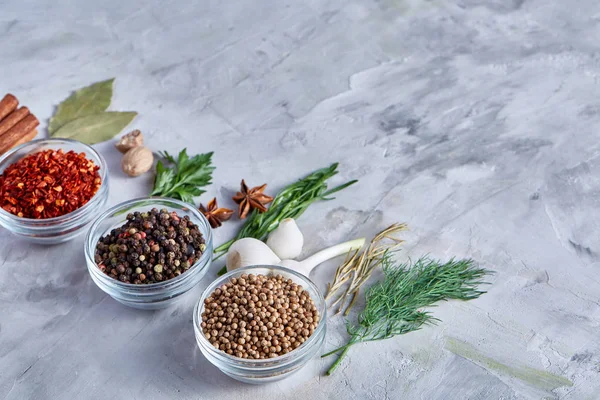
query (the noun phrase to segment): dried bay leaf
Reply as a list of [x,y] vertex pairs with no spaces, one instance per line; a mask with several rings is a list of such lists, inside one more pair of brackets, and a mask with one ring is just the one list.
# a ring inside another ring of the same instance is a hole
[[137,112],[102,112],[100,113],[84,116],[67,123],[58,130],[53,136],[72,139],[88,144],[93,144],[105,141],[111,139],[118,134],[137,116]]
[[114,78],[104,81],[95,83],[79,90],[75,92],[59,105],[55,114],[50,120],[48,130],[50,136],[55,136],[56,132],[69,122],[82,117],[103,112],[109,107],[113,92],[113,86]]

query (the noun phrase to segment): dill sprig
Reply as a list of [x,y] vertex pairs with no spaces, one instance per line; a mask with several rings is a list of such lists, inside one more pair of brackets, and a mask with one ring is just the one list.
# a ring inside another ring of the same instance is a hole
[[387,251],[382,260],[384,278],[367,291],[365,308],[359,315],[356,324],[347,323],[347,330],[350,337],[348,343],[322,356],[325,357],[341,351],[340,356],[328,370],[327,375],[332,374],[346,355],[350,347],[358,343],[382,340],[418,330],[426,324],[434,323],[439,320],[432,316],[430,312],[421,309],[433,306],[436,302],[449,299],[466,300],[475,299],[485,292],[477,289],[485,275],[490,274],[488,270],[475,267],[473,260],[451,260],[445,263],[424,257],[413,263],[395,263],[392,258],[393,252]]
[[254,210],[238,233],[235,238],[221,245],[214,250],[216,258],[227,252],[230,246],[238,239],[249,237],[264,240],[270,232],[277,228],[280,222],[286,218],[298,218],[313,202],[321,200],[332,200],[329,196],[357,182],[357,180],[353,180],[328,190],[327,180],[337,174],[338,162],[328,167],[317,170],[307,176],[288,186],[278,193],[267,211],[263,213]]

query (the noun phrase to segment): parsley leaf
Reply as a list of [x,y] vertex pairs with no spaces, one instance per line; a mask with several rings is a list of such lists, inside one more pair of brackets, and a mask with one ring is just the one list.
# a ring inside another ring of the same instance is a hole
[[183,149],[179,154],[177,159],[166,151],[159,154],[164,160],[158,162],[156,169],[156,177],[154,183],[154,188],[150,195],[154,196],[171,197],[193,204],[193,198],[206,192],[200,188],[211,184],[212,173],[215,168],[211,164],[213,152],[196,155],[190,158],[187,153],[187,149]]

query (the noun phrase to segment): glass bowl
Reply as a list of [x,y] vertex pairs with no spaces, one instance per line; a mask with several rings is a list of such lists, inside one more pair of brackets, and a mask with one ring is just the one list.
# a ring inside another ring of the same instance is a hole
[[[203,355],[214,365],[227,375],[241,382],[256,384],[267,383],[283,379],[296,372],[318,353],[324,341],[326,330],[326,305],[323,295],[311,280],[291,269],[278,266],[250,266],[232,271],[220,277],[207,287],[203,293],[194,310],[193,319],[196,341]],[[313,333],[301,346],[286,354],[277,357],[266,359],[246,359],[235,357],[215,348],[205,337],[202,332],[201,323],[206,300],[215,289],[227,282],[231,278],[238,278],[243,274],[280,274],[284,277],[290,279],[308,291],[319,313],[320,319],[316,329]]]
[[[92,279],[99,288],[119,302],[127,306],[140,309],[158,309],[165,308],[179,300],[181,296],[194,287],[204,276],[212,260],[213,250],[212,232],[209,224],[205,217],[195,208],[183,202],[173,199],[156,197],[158,198],[141,198],[124,202],[106,211],[94,221],[87,235],[85,242],[85,256],[88,270]],[[205,240],[206,248],[200,259],[185,272],[177,277],[162,282],[140,285],[122,282],[112,278],[101,271],[95,261],[95,254],[96,246],[100,238],[114,229],[123,225],[126,221],[127,214],[131,212],[147,212],[153,208],[166,209],[170,212],[174,211],[182,217],[187,215],[199,228]]]
[[97,192],[85,205],[70,213],[58,217],[43,219],[22,218],[8,212],[0,207],[0,224],[9,231],[33,243],[46,244],[54,244],[64,242],[72,239],[83,232],[86,225],[94,219],[103,208],[108,198],[108,167],[103,157],[90,146],[74,140],[57,138],[55,139],[41,139],[32,141],[13,148],[0,157],[0,175],[9,166],[27,155],[41,151],[51,149],[55,150],[62,149],[66,152],[72,150],[78,153],[83,153],[100,168],[98,172],[102,181],[101,185]]

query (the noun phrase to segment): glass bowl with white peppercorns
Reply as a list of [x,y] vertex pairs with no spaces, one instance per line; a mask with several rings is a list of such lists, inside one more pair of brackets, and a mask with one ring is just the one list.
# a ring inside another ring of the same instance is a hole
[[196,340],[201,351],[209,361],[227,375],[242,382],[258,384],[280,380],[299,370],[313,357],[317,354],[323,343],[326,331],[326,304],[322,294],[311,280],[291,269],[278,266],[252,266],[234,270],[220,277],[205,290],[195,308],[193,317]]
[[88,270],[93,280],[99,288],[124,305],[141,309],[156,309],[165,308],[175,302],[198,283],[205,274],[212,260],[213,247],[211,229],[207,220],[199,211],[190,205],[177,200],[164,198],[144,198],[127,201],[116,206],[101,215],[94,221],[86,238],[85,253]]

